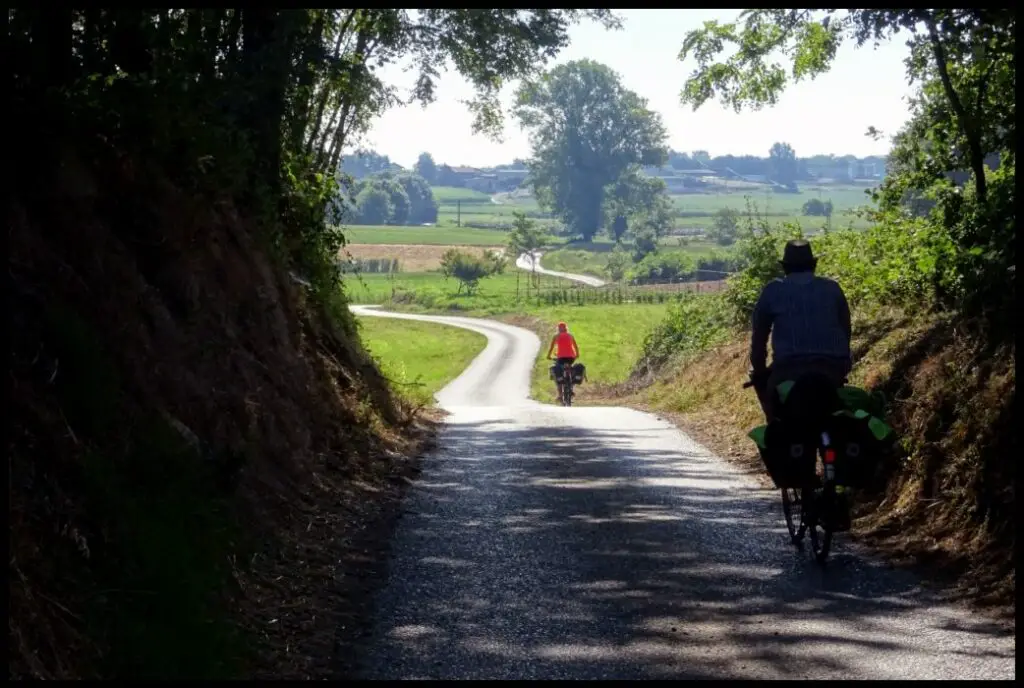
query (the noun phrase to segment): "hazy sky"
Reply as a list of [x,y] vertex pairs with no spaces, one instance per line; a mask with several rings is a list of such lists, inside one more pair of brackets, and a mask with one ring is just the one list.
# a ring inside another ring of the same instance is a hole
[[[908,119],[906,96],[912,93],[902,61],[909,51],[902,41],[858,49],[847,43],[840,49],[831,71],[815,80],[790,85],[774,107],[737,114],[710,100],[696,112],[680,104],[679,93],[694,64],[676,59],[685,34],[709,19],[733,21],[740,10],[613,10],[624,19],[624,29],[610,32],[589,21],[570,29],[571,42],[551,65],[587,57],[606,64],[618,72],[625,86],[648,99],[648,107],[661,114],[669,134],[669,147],[679,151],[708,150],[711,155],[767,154],[774,141],[790,142],[799,157],[821,154],[884,155],[889,151],[889,137]],[[361,144],[409,168],[423,150],[431,153],[437,162],[453,165],[489,166],[531,156],[528,138],[511,117],[507,118],[503,144],[471,133],[471,115],[460,101],[472,96],[472,88],[453,70],[441,76],[436,101],[425,109],[416,104],[392,109],[379,118]],[[404,87],[412,85],[413,73],[403,73],[403,65],[390,65],[379,72],[387,82]],[[871,124],[887,135],[876,142],[863,134]],[[508,85],[502,93],[503,102],[510,106],[515,84]]]

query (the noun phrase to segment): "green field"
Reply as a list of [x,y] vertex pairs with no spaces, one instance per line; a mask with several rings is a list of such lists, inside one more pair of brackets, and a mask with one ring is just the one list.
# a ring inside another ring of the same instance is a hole
[[344,277],[344,288],[350,302],[356,304],[375,304],[407,311],[447,313],[455,312],[476,315],[490,315],[520,312],[533,308],[549,306],[563,308],[600,305],[630,306],[671,303],[679,298],[680,290],[638,286],[614,285],[600,288],[588,287],[562,278],[536,275],[536,287],[527,287],[533,277],[527,272],[510,268],[506,273],[483,280],[474,294],[459,293],[456,279],[447,280],[438,272],[348,275]]
[[[552,227],[558,224],[538,208],[536,200],[529,196],[495,195],[495,203],[490,195],[469,189],[450,187],[434,187],[433,191],[438,203],[438,219],[435,227],[364,226],[352,225],[345,231],[350,243],[461,245],[495,246],[504,244],[516,211],[521,211],[542,225]],[[724,193],[672,195],[672,200],[680,214],[675,220],[676,230],[704,231],[714,225],[716,211],[728,207],[745,216],[750,211],[774,224],[784,222],[797,223],[807,232],[820,231],[826,224],[826,218],[801,215],[801,208],[806,201],[815,198],[832,201],[835,210],[830,222],[833,229],[849,227],[860,229],[868,227],[869,222],[852,214],[855,208],[871,204],[863,188],[835,186],[818,188],[807,187],[795,194],[774,193],[770,191],[743,189]],[[669,236],[663,243],[670,244],[679,240]]]
[[485,193],[466,188],[456,187],[434,186],[432,190],[436,201],[441,205],[455,204],[458,200],[464,203],[491,203],[490,195]]
[[468,330],[430,323],[372,317],[357,318],[363,344],[377,361],[383,373],[391,382],[396,391],[417,404],[427,405],[433,403],[433,395],[461,373],[486,345],[486,336]]
[[[440,272],[381,274],[366,274],[359,277],[349,276],[344,278],[345,289],[351,303],[397,305],[403,308],[422,311],[472,311],[476,313],[501,313],[514,311],[528,299],[527,283],[530,278],[528,274],[510,266],[505,273],[482,280],[474,295],[458,294],[458,283],[454,278],[446,280]],[[538,281],[541,292],[569,290],[579,287],[575,282],[556,277],[540,276]]]
[[815,198],[824,201],[831,200],[836,213],[873,203],[863,188],[849,187],[821,187],[821,189],[807,187],[802,189],[797,193],[777,193],[769,191],[756,191],[710,194],[691,194],[673,195],[672,199],[677,209],[685,213],[713,214],[722,208],[728,207],[742,213],[746,212],[748,200],[758,213],[771,215],[801,215],[803,206],[807,201]]

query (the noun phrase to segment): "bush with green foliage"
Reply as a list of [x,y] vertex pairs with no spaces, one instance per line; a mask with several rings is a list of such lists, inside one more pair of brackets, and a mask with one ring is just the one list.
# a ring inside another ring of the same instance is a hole
[[443,254],[441,262],[441,271],[446,279],[454,277],[459,282],[458,295],[465,288],[467,295],[472,295],[481,280],[494,275],[503,273],[506,266],[506,259],[496,251],[490,251],[482,257],[471,254],[455,249],[450,249]]
[[646,373],[660,368],[673,357],[698,353],[727,340],[734,324],[721,294],[696,294],[683,292],[671,307],[664,320],[646,336],[640,358],[633,373]]
[[823,201],[817,198],[813,198],[804,203],[802,207],[802,214],[807,216],[830,217],[833,213],[833,205],[831,200]]
[[708,232],[708,237],[721,246],[728,246],[734,244],[739,232],[739,214],[734,208],[721,208],[716,212],[712,228]]

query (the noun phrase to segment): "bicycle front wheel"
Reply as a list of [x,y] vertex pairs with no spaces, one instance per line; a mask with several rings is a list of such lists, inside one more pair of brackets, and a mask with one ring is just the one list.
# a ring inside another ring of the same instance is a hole
[[793,544],[798,544],[803,538],[805,532],[806,526],[804,519],[802,494],[800,490],[793,488],[782,488],[782,499],[783,511],[787,527]]

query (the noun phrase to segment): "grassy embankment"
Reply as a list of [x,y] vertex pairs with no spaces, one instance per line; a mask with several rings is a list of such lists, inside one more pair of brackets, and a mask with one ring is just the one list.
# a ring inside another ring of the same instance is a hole
[[[977,331],[971,318],[932,306],[928,292],[938,269],[934,261],[921,260],[929,249],[929,239],[907,227],[872,229],[874,244],[855,234],[819,239],[820,273],[835,276],[846,289],[854,308],[853,384],[883,391],[889,401],[887,416],[902,440],[875,483],[860,493],[852,536],[882,548],[900,561],[926,569],[931,576],[958,583],[958,592],[975,601],[997,606],[1002,612],[1011,607],[1015,589],[1013,492],[1015,439],[1010,420],[1015,393],[1014,344],[995,342]],[[764,471],[746,431],[763,421],[755,396],[741,387],[746,378],[749,331],[742,315],[762,282],[749,270],[724,294],[689,299],[673,309],[651,337],[630,380],[607,396],[604,403],[629,404],[667,414],[709,446],[761,475]]]
[[435,394],[464,370],[486,345],[486,337],[476,332],[444,325],[406,320],[394,320],[370,316],[357,318],[363,345],[380,366],[382,372],[403,396],[418,405],[431,405]]

